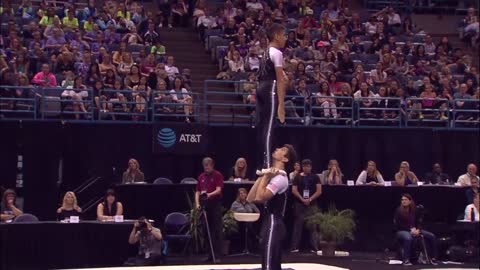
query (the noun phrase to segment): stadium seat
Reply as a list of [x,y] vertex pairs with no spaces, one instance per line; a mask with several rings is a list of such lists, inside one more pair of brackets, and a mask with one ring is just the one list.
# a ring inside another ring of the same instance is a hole
[[197,180],[194,178],[188,177],[183,179],[182,179],[180,183],[183,184],[197,184]]
[[171,180],[167,178],[160,177],[160,178],[155,179],[153,183],[154,184],[173,184],[172,180]]
[[31,214],[25,213],[26,214],[22,214],[15,218],[12,223],[24,223],[37,222],[40,220],[37,217]]
[[164,253],[168,254],[168,247],[169,242],[177,241],[184,243],[183,254],[187,249],[188,245],[192,237],[189,232],[189,221],[188,216],[184,214],[179,212],[174,212],[167,215],[164,222],[164,240],[168,246]]

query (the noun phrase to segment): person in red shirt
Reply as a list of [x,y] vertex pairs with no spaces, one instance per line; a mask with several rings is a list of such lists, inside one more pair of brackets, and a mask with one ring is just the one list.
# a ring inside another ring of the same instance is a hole
[[[199,175],[195,195],[196,208],[202,209],[206,212],[207,218],[212,240],[212,248],[217,259],[221,253],[222,235],[222,214],[221,210],[222,202],[222,195],[224,178],[221,173],[214,169],[215,164],[212,158],[207,157],[202,160],[204,172]],[[211,254],[207,260],[210,261],[213,259]]]

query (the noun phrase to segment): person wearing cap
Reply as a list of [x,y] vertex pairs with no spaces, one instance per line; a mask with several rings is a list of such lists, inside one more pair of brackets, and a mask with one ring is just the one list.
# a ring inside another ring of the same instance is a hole
[[[291,245],[291,252],[295,253],[299,251],[305,216],[309,208],[313,207],[317,205],[317,199],[321,196],[322,190],[320,179],[318,175],[312,173],[312,161],[308,159],[305,159],[301,162],[302,166],[302,172],[296,175],[292,183],[292,193],[294,197],[294,221]],[[315,242],[311,241],[312,248],[316,251],[318,248]],[[309,238],[313,240],[314,236]]]

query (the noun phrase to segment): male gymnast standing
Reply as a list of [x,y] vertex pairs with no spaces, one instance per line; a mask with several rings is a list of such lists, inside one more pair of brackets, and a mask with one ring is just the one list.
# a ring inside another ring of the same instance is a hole
[[[283,53],[279,50],[284,47],[286,42],[285,28],[282,24],[273,23],[266,31],[266,35],[270,42],[268,47],[264,54],[260,63],[260,67],[258,73],[259,86],[256,91],[257,103],[256,102],[257,118],[256,124],[257,132],[257,145],[262,147],[262,163],[259,169],[266,169],[271,167],[271,154],[273,132],[275,123],[275,114],[282,125],[285,121],[285,113],[284,104],[287,82],[288,80],[283,69]],[[257,173],[261,176],[261,170]]]
[[263,176],[259,177],[251,189],[247,197],[247,201],[265,204],[263,215],[263,220],[261,232],[261,241],[260,245],[262,249],[262,270],[281,270],[282,242],[286,234],[286,229],[283,220],[287,201],[288,179],[286,170],[292,167],[296,159],[296,153],[293,146],[287,144],[282,147],[276,149],[272,155],[273,162],[272,167],[263,170]]

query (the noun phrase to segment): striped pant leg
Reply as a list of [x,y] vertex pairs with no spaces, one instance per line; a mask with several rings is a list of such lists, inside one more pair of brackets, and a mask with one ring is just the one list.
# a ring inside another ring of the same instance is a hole
[[282,250],[282,243],[285,236],[286,231],[285,226],[283,222],[280,218],[269,215],[264,221],[262,232],[262,242],[261,244],[263,249],[262,264],[262,270],[281,270]]
[[257,129],[257,145],[261,146],[262,152],[260,152],[259,160],[262,162],[260,168],[267,168],[271,167],[272,141],[274,133],[275,119],[278,103],[276,95],[276,81],[261,81],[257,90],[257,107],[256,105],[257,115],[256,127]]

